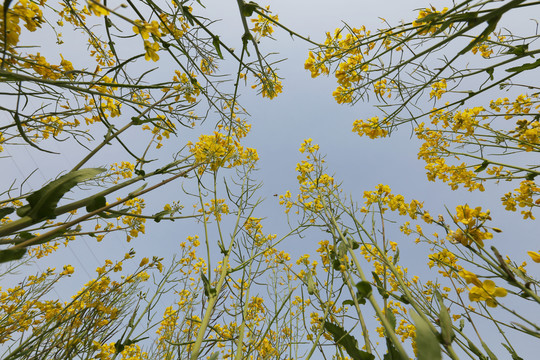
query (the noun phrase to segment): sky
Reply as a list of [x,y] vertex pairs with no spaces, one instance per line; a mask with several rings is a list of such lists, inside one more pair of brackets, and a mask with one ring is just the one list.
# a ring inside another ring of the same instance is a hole
[[[410,129],[404,127],[387,139],[373,140],[359,137],[351,131],[353,121],[378,115],[378,111],[371,103],[360,102],[352,106],[338,105],[331,95],[336,85],[332,78],[311,79],[310,74],[303,67],[310,45],[276,29],[275,41],[264,41],[261,45],[262,51],[277,52],[276,59],[287,59],[278,65],[278,73],[283,79],[284,91],[274,100],[263,99],[247,86],[243,91],[240,101],[250,114],[249,121],[253,126],[245,145],[257,148],[260,158],[257,179],[264,183],[259,196],[265,199],[258,212],[258,216],[265,217],[264,224],[267,231],[282,234],[288,232],[287,219],[275,196],[297,188],[295,166],[303,157],[298,151],[303,139],[310,138],[321,146],[321,153],[326,154],[327,165],[337,180],[343,182],[342,189],[360,203],[364,191],[374,189],[377,184],[388,184],[395,193],[403,194],[407,199],[419,199],[432,214],[445,213],[445,206],[452,212],[458,204],[466,204],[491,208],[494,222],[504,232],[493,241],[500,251],[513,257],[519,262],[526,259],[526,251],[538,242],[538,226],[520,220],[519,213],[509,213],[501,209],[499,197],[513,187],[508,184],[488,185],[485,193],[470,193],[464,190],[451,191],[447,184],[427,182],[423,163],[416,156],[418,144],[411,136]],[[393,25],[403,19],[410,21],[417,17],[417,9],[428,5],[427,1],[382,1],[372,2],[350,1],[305,1],[278,0],[268,2],[282,23],[317,41],[324,39],[324,33],[347,24],[357,27],[363,25],[374,30],[384,26],[381,17]],[[147,233],[127,245],[123,235],[116,235],[99,245],[91,239],[83,239],[36,266],[42,270],[51,264],[61,268],[62,263],[70,263],[90,277],[103,260],[118,252],[122,254],[134,246],[139,256],[166,255],[188,236],[201,232],[200,226],[189,221],[171,223],[147,224]],[[1,175],[5,184],[13,176],[23,178],[38,169],[28,184],[36,190],[60,171],[71,168],[78,160],[79,154],[74,150],[54,158],[25,147],[8,148],[8,154],[13,157],[2,159],[10,170]],[[203,11],[211,19],[224,19],[212,25],[224,42],[241,47],[241,30],[236,2],[219,0],[202,1],[206,7]],[[313,250],[320,239],[296,238],[282,245],[293,254],[299,255],[309,249]],[[405,250],[402,256],[413,262],[427,262],[424,252],[415,253],[411,238],[401,238],[399,234],[392,234]],[[155,194],[154,204],[170,198],[172,193],[181,195],[181,185],[176,183]],[[438,9],[450,4],[446,1],[430,1]],[[75,276],[65,289],[83,283]],[[109,154],[96,159],[96,166],[108,160]],[[66,33],[66,42],[74,35]],[[178,143],[185,143],[180,136]]]

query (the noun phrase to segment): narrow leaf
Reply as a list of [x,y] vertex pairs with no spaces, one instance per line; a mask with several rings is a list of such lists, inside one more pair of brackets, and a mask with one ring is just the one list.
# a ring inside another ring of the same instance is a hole
[[413,310],[411,310],[411,316],[414,322],[416,329],[416,336],[417,350],[418,360],[442,360],[442,355],[438,340],[436,336],[432,331],[428,323],[419,315]]
[[498,23],[501,17],[501,15],[494,15],[492,18],[487,21],[488,25],[481,34],[477,37],[469,44],[462,50],[459,53],[459,55],[463,55],[469,51],[474,47],[487,39],[488,35],[492,33],[495,30]]
[[312,295],[316,292],[316,287],[312,275],[310,271],[306,273],[307,278],[308,292],[311,296]]
[[481,341],[482,346],[487,353],[488,355],[490,360],[498,360],[498,359],[495,355],[490,349],[484,341]]
[[388,352],[384,355],[383,360],[403,360],[403,359],[400,354],[395,347],[391,340],[387,337],[386,336],[387,351]]
[[213,44],[220,59],[223,59],[223,56],[221,51],[220,46],[219,36],[213,36]]
[[374,355],[358,349],[358,343],[356,339],[351,335],[344,330],[341,326],[325,321],[324,326],[325,330],[331,334],[333,338],[335,343],[344,347],[346,351],[353,360],[373,360],[375,359]]
[[475,172],[479,173],[480,172],[481,172],[487,168],[490,163],[488,160],[484,160],[479,167],[475,169]]
[[437,291],[439,303],[440,308],[439,317],[441,332],[441,340],[444,345],[450,345],[455,338],[455,334],[452,327],[452,321],[450,317],[449,312],[445,305],[444,305],[442,297],[438,291]]
[[152,215],[154,217],[154,221],[157,223],[158,223],[167,215],[171,215],[169,214],[173,213],[173,210],[164,210]]
[[391,309],[387,307],[385,310],[385,315],[390,324],[393,330],[394,328],[395,330],[396,322],[396,318],[392,310],[393,309]]
[[15,208],[11,207],[5,207],[0,209],[0,219],[2,219],[8,215],[14,212],[15,210]]
[[502,344],[507,350],[511,355],[513,360],[522,360],[524,359],[519,356],[518,356],[514,349],[503,343]]
[[37,191],[33,193],[26,198],[31,208],[31,210],[25,215],[29,216],[36,222],[46,219],[55,218],[54,211],[61,198],[69,191],[78,184],[94,177],[106,169],[100,168],[88,168],[71,172],[56,179]]
[[372,287],[370,283],[366,281],[361,281],[356,284],[357,292],[357,296],[360,298],[366,298],[370,296],[372,292]]
[[479,357],[479,360],[483,360],[487,359],[483,353],[469,340],[467,340],[468,342],[468,346],[467,346],[473,353]]
[[96,210],[106,206],[106,200],[105,196],[98,196],[93,198],[92,198],[90,202],[86,207],[86,211],[88,212],[92,212]]
[[397,248],[395,255],[393,259],[393,264],[394,266],[398,263],[400,254],[399,248]]
[[0,263],[3,263],[21,259],[26,253],[26,249],[25,248],[21,248],[19,249],[10,249],[0,250]]
[[258,6],[258,4],[254,2],[249,2],[248,4],[244,3],[242,7],[242,15],[246,17],[251,17],[253,13]]
[[538,59],[538,60],[532,63],[526,63],[520,66],[514,67],[505,70],[508,72],[520,72],[534,69],[540,66],[540,59]]

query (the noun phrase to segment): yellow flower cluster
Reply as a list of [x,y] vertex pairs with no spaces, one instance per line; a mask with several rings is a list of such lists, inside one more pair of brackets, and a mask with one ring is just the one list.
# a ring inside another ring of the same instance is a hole
[[62,60],[61,61],[60,65],[51,65],[38,51],[37,55],[29,54],[28,59],[23,65],[23,67],[28,68],[32,68],[36,74],[40,76],[44,79],[53,80],[57,80],[64,77],[72,78],[71,71],[73,71],[73,66],[71,62],[63,58],[62,54],[60,54]]
[[[471,50],[472,53],[475,54],[479,53],[483,58],[490,58],[491,56],[494,52],[493,48],[490,46],[488,42],[484,42],[482,43],[474,46]],[[487,39],[489,41],[491,37],[489,35]]]
[[437,22],[448,10],[448,8],[444,7],[441,11],[437,11],[435,7],[431,5],[431,8],[427,8],[419,10],[419,14],[417,19],[412,22],[412,25],[418,29],[418,35],[431,35],[438,31],[441,26],[441,24]]
[[188,77],[188,75],[177,70],[175,70],[175,76],[173,76],[173,82],[178,83],[172,87],[180,94],[175,96],[175,101],[179,101],[181,96],[187,101],[191,104],[195,103],[198,99],[196,97],[200,95],[201,88],[196,79],[196,75],[192,73]]
[[[198,210],[199,213],[212,214],[218,222],[221,221],[221,215],[224,214],[228,214],[229,212],[229,208],[227,204],[225,203],[225,199],[211,199],[210,203],[205,203],[203,208]],[[208,217],[206,217],[206,220],[208,220]]]
[[[133,237],[138,237],[139,233],[145,233],[145,225],[146,219],[141,217],[126,215],[118,218],[125,226],[126,230],[129,230],[126,239],[129,243]],[[123,204],[130,208],[129,213],[136,215],[142,215],[142,210],[145,206],[144,199],[138,198],[134,198],[127,201]]]
[[257,80],[256,84],[252,85],[252,89],[260,88],[260,92],[263,97],[267,97],[270,99],[274,98],[283,91],[283,87],[281,82],[276,74],[272,69],[268,68],[266,72],[263,74],[260,73],[256,75]]
[[123,160],[120,164],[116,163],[110,165],[110,168],[107,174],[107,179],[113,179],[114,184],[118,183],[118,180],[132,178],[135,167],[135,165],[131,163]]
[[534,220],[535,218],[532,214],[532,207],[540,207],[540,187],[532,180],[523,180],[520,184],[519,188],[516,188],[514,193],[510,192],[505,194],[501,199],[506,210],[511,211],[516,211],[516,206],[528,209],[521,211],[524,219],[529,219]]
[[[29,0],[18,0],[12,8],[6,11],[6,19],[2,16],[0,20],[0,34],[4,37],[4,31],[8,29],[7,33],[5,34],[6,44],[5,44],[7,51],[14,53],[15,52],[15,48],[19,42],[19,38],[21,33],[21,28],[18,23],[22,20],[26,29],[34,33],[44,22],[43,14],[41,9],[37,3]],[[4,6],[0,4],[0,11],[2,14],[4,10]],[[44,2],[39,4],[44,6]],[[5,1],[4,5],[9,4]],[[4,20],[6,20],[6,24],[4,24]]]
[[[418,154],[418,158],[426,161],[427,179],[434,182],[437,178],[448,183],[454,191],[461,185],[471,191],[478,190],[483,191],[485,186],[478,180],[477,175],[474,171],[468,169],[467,164],[463,163],[456,165],[447,165],[445,158],[450,156],[449,150],[453,140],[446,137],[447,132],[443,130],[432,130],[426,127],[423,122],[415,129],[415,133],[419,140],[424,141],[420,147]],[[465,115],[462,111],[458,116],[460,123],[456,127],[472,129],[472,125],[476,120],[471,117],[469,112]],[[438,116],[435,122],[441,119],[447,120],[448,116]]]
[[441,80],[432,84],[431,87],[432,89],[430,93],[430,98],[437,97],[435,98],[440,99],[443,93],[444,94],[447,90],[447,86],[446,79],[441,79]]
[[[267,14],[268,18],[263,16],[259,14],[257,18],[251,20],[254,26],[250,29],[256,34],[257,39],[264,37],[270,37],[274,31],[272,26],[273,22],[278,22],[279,20],[278,15],[273,15]],[[266,8],[269,10],[269,7]]]
[[224,135],[215,131],[213,135],[201,135],[198,142],[194,144],[190,142],[188,144],[189,150],[195,157],[196,163],[203,165],[198,169],[200,175],[208,168],[212,171],[216,171],[222,167],[229,168],[247,164],[253,166],[258,159],[258,155],[256,150],[252,148],[245,148],[236,140],[229,136]]
[[176,129],[176,125],[171,121],[161,114],[157,116],[158,120],[153,122],[153,129],[147,124],[142,125],[142,130],[151,131],[153,135],[152,142],[156,144],[156,149],[160,149],[163,145],[164,138],[169,139],[171,133],[174,133]]
[[[391,189],[388,185],[378,184],[375,191],[365,191],[363,196],[365,199],[365,206],[369,206],[372,204],[379,204],[382,213],[389,209],[393,211],[398,211],[400,215],[409,215],[412,219],[416,219],[421,212],[423,204],[417,200],[413,200],[409,203],[407,203],[402,195],[398,194],[396,195],[391,193]],[[368,211],[364,206],[361,211],[366,212]]]
[[103,6],[101,6],[101,4],[99,0],[89,0],[87,4],[87,9],[88,11],[96,16],[106,16],[110,14],[110,12]]
[[474,242],[481,247],[485,246],[483,240],[492,239],[494,235],[488,231],[484,224],[486,221],[491,219],[489,210],[482,212],[482,207],[470,208],[468,205],[456,206],[456,214],[453,218],[454,222],[461,227],[454,231],[452,230],[448,232],[447,239],[454,243],[461,243],[462,245],[469,246]]
[[261,246],[267,242],[273,240],[278,236],[275,234],[270,234],[266,236],[262,232],[263,227],[261,223],[262,218],[249,217],[245,222],[244,227],[248,234],[253,240],[256,246]]
[[376,95],[381,97],[387,94],[387,97],[390,98],[392,94],[391,95],[391,90],[392,89],[387,86],[387,81],[386,79],[382,79],[377,81],[374,83],[374,91]]
[[[157,53],[160,49],[159,45],[158,40],[161,36],[160,26],[158,22],[154,20],[150,23],[139,20],[135,20],[133,28],[134,33],[140,35],[144,41],[145,55],[145,60],[151,60],[155,62],[159,60],[159,56]],[[149,41],[150,35],[154,40],[153,42]]]
[[388,131],[386,129],[382,128],[378,117],[376,116],[371,118],[366,122],[362,120],[355,120],[353,123],[353,127],[352,131],[357,133],[360,136],[367,136],[372,139],[385,137],[388,135]]
[[335,100],[339,103],[349,103],[353,102],[353,92],[364,78],[363,74],[369,70],[369,65],[364,62],[364,55],[368,55],[375,46],[374,41],[363,47],[359,46],[356,42],[370,35],[370,31],[366,31],[366,29],[363,25],[360,29],[354,28],[349,29],[350,32],[343,36],[343,29],[336,29],[333,35],[326,33],[326,39],[322,48],[325,49],[316,53],[310,52],[307,60],[305,61],[304,68],[310,71],[312,77],[316,77],[322,74],[329,75],[329,70],[328,63],[337,59],[339,63],[335,72],[335,76],[339,85],[333,93]]
[[444,276],[442,277],[449,277],[456,278],[457,276],[455,270],[460,270],[461,266],[457,264],[458,257],[449,250],[445,248],[438,252],[428,255],[429,260],[428,265],[431,268],[436,266],[441,270],[437,271]]
[[299,150],[302,153],[307,152],[306,157],[307,160],[303,160],[297,164],[296,169],[298,173],[297,178],[299,185],[300,194],[298,194],[296,202],[291,201],[291,195],[290,190],[280,196],[280,204],[285,206],[285,211],[287,214],[294,205],[299,208],[298,214],[300,209],[309,213],[310,220],[313,224],[315,214],[324,208],[323,201],[323,197],[329,196],[337,187],[332,176],[324,173],[324,159],[318,154],[319,146],[312,143],[312,138],[305,139]]

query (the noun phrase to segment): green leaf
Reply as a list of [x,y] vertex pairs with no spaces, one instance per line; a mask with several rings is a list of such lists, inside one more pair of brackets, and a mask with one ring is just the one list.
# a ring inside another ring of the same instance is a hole
[[488,25],[481,34],[477,37],[469,44],[463,49],[459,52],[459,55],[463,55],[469,51],[475,46],[486,40],[489,35],[490,34],[495,30],[498,23],[501,18],[501,14],[495,14],[487,21]]
[[469,340],[467,340],[468,342],[468,346],[467,346],[474,354],[478,356],[480,360],[484,360],[487,359],[483,353]]
[[250,55],[250,54],[247,47],[249,40],[250,42],[253,38],[251,33],[250,32],[246,32],[242,37],[243,48],[246,52],[249,57]]
[[15,210],[15,208],[11,207],[3,207],[5,208],[0,208],[0,219],[2,219],[8,215],[14,212]]
[[158,223],[167,215],[169,215],[175,211],[173,210],[164,210],[152,215],[154,217],[154,221],[157,223]]
[[106,206],[106,200],[105,196],[99,196],[92,198],[90,203],[86,206],[86,211],[89,212],[89,213]]
[[488,74],[490,76],[490,80],[494,80],[493,74],[494,72],[494,68],[492,67],[488,67],[490,68],[486,68],[485,70]]
[[219,352],[215,352],[213,353],[212,353],[208,359],[209,360],[217,360],[220,353]]
[[223,56],[220,47],[220,43],[219,36],[213,36],[213,44],[220,59],[223,59]]
[[344,242],[340,242],[338,246],[338,255],[340,259],[347,255],[348,251],[348,247],[346,243]]
[[479,167],[475,169],[476,174],[477,173],[481,172],[487,168],[490,163],[488,160],[484,160]]
[[312,295],[316,292],[316,286],[314,280],[312,276],[311,271],[310,271],[306,273],[307,279],[308,292],[311,296]]
[[416,339],[418,360],[442,360],[442,355],[438,340],[436,336],[432,331],[428,323],[417,313],[412,309],[410,313],[416,328]]
[[119,339],[114,345],[116,353],[119,353],[123,351],[125,347],[125,345],[123,344],[121,339]]
[[212,298],[216,295],[216,289],[212,288],[208,280],[203,271],[201,271],[201,278],[203,282],[204,286],[204,292],[207,297],[207,298],[211,299]]
[[182,6],[182,14],[184,17],[189,23],[192,27],[194,24],[194,17],[191,13],[190,11],[190,7],[186,6]]
[[481,342],[482,346],[487,353],[488,355],[490,360],[498,360],[498,359],[495,355],[490,349],[485,342],[481,340]]
[[399,300],[405,304],[410,304],[410,302],[405,295],[401,295],[398,300]]
[[524,359],[519,356],[518,356],[514,349],[503,343],[501,343],[507,350],[511,355],[513,360],[522,360]]
[[132,197],[137,196],[139,192],[145,189],[147,185],[147,183],[145,183],[140,187],[136,189],[136,190],[129,193],[128,196]]
[[370,283],[366,281],[361,281],[356,284],[357,292],[357,296],[360,298],[368,298],[372,293],[372,287]]
[[396,251],[395,255],[393,259],[393,265],[395,266],[399,260],[400,252],[398,247],[396,250]]
[[251,17],[256,8],[260,6],[256,3],[251,1],[252,2],[246,3],[248,4],[244,3],[242,7],[242,15],[246,17]]
[[26,248],[21,248],[17,249],[10,249],[0,250],[0,263],[3,263],[21,259],[26,253]]
[[[97,214],[100,217],[106,219],[117,218],[121,216],[123,216],[122,215],[114,213],[108,213],[104,211]],[[126,212],[126,213],[131,209],[127,208],[124,208],[126,209],[117,210],[120,212]]]
[[387,337],[386,336],[387,351],[388,352],[384,355],[383,360],[402,360],[402,358],[400,354],[395,347],[391,340]]
[[345,299],[342,303],[342,305],[345,305],[354,306],[354,301],[350,299],[346,300]]
[[17,208],[16,213],[19,217],[23,217],[27,215],[30,211],[31,210],[31,206],[29,205],[24,205],[24,206]]
[[20,239],[27,240],[32,238],[36,236],[35,235],[27,231],[23,231],[19,233],[18,236]]
[[395,315],[391,309],[387,307],[385,310],[385,316],[386,318],[389,322],[393,330],[394,328],[395,330],[396,323],[396,319]]
[[358,342],[353,336],[348,333],[340,326],[327,321],[325,321],[324,326],[325,330],[331,334],[333,338],[335,343],[344,347],[346,351],[353,360],[371,360],[376,359],[374,355],[358,349]]
[[534,179],[538,174],[536,173],[528,173],[525,178],[526,180],[533,181]]
[[31,209],[24,215],[31,217],[36,222],[46,219],[50,219],[55,218],[54,210],[56,209],[58,203],[65,194],[78,184],[93,178],[98,174],[106,170],[102,168],[89,168],[85,169],[82,169],[68,173],[51,182],[39,190],[33,193],[26,198]]
[[440,310],[439,315],[439,319],[441,331],[441,340],[444,345],[450,345],[455,338],[455,334],[452,327],[452,321],[450,317],[449,312],[443,302],[443,298],[437,290],[436,293],[439,302]]
[[508,72],[521,72],[523,71],[535,69],[535,68],[540,67],[540,59],[539,59],[533,63],[528,63],[522,64],[521,66],[513,67],[505,70]]
[[380,295],[385,299],[386,299],[391,295],[395,297],[393,294],[389,294],[384,288],[382,283],[379,277],[376,273],[372,271],[372,274],[374,279],[376,283],[377,289]]
[[513,46],[506,52],[502,53],[505,54],[511,54],[515,55],[519,57],[524,56],[527,51],[528,51],[529,45],[530,44],[522,44],[524,45]]

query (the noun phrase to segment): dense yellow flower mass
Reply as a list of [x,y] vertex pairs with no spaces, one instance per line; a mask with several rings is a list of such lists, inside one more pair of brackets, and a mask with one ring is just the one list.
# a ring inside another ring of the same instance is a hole
[[197,143],[188,143],[189,150],[194,156],[197,163],[203,165],[198,171],[201,175],[207,168],[212,171],[216,171],[222,167],[230,168],[241,165],[248,164],[253,165],[258,159],[258,155],[256,150],[252,148],[245,148],[235,139],[230,136],[224,135],[215,131],[213,135],[201,135]]

